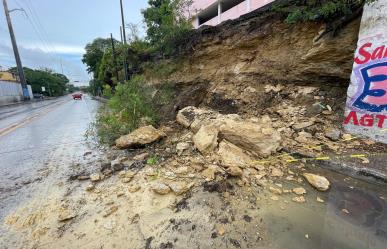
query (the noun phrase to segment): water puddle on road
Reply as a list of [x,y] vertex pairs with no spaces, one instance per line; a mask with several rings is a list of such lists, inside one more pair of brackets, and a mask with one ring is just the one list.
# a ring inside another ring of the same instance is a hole
[[[307,201],[303,204],[296,203],[291,201],[286,205],[278,205],[274,204],[264,207],[261,211],[262,217],[265,221],[269,236],[272,238],[276,248],[319,248],[323,249],[327,248],[348,249],[362,249],[366,248],[373,249],[386,248],[387,242],[387,204],[386,200],[387,194],[383,186],[377,186],[373,185],[334,173],[329,174],[332,185],[331,189],[326,193],[321,193],[308,188]],[[317,196],[321,199],[325,201],[325,203],[316,202]],[[329,173],[324,172],[324,176]]]

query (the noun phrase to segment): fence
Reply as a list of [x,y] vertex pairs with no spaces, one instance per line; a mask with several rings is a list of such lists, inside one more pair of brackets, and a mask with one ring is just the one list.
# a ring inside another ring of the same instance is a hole
[[0,105],[3,105],[15,102],[21,101],[22,99],[23,94],[21,84],[19,83],[7,81],[0,81]]

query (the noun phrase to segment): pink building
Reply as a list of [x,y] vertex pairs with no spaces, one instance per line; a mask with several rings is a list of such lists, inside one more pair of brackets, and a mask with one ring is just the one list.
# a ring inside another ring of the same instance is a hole
[[259,8],[275,0],[194,0],[189,12],[190,17],[194,17],[193,27],[197,28],[203,25],[207,25],[214,26],[219,24],[224,21],[231,19],[235,19],[243,15]]

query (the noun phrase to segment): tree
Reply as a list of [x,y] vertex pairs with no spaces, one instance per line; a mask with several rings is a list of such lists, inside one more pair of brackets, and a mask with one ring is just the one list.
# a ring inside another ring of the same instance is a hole
[[[94,74],[94,76],[97,76],[98,74],[99,65],[103,57],[103,56],[107,49],[111,48],[111,41],[109,38],[103,39],[105,38],[98,38],[85,46],[86,53],[83,55],[82,62],[87,65],[87,71]],[[118,40],[114,42],[118,43]]]
[[[64,75],[57,73],[50,69],[44,68],[46,69],[38,69],[36,70],[25,67],[24,70],[26,78],[27,84],[31,85],[32,91],[35,93],[43,93],[50,96],[61,96],[66,93],[67,84],[69,83],[69,79]],[[13,72],[17,72],[17,68],[12,68],[8,71]],[[42,86],[47,90],[44,92],[42,92]]]
[[184,13],[186,6],[192,4],[192,1],[188,0],[149,0],[148,3],[149,7],[142,12],[147,29],[147,38],[151,44],[153,46],[159,49],[164,56],[175,52],[177,47],[182,44],[188,32],[192,27],[190,20],[185,17]]

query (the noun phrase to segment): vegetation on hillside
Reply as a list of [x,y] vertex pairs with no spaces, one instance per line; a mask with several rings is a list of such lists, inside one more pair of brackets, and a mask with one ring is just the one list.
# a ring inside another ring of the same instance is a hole
[[[93,94],[100,95],[110,98],[108,105],[101,111],[97,123],[98,133],[104,142],[111,142],[120,135],[127,133],[144,123],[153,123],[157,121],[156,109],[163,105],[168,104],[171,94],[170,88],[161,86],[157,89],[150,88],[146,83],[143,76],[154,77],[161,79],[167,78],[172,73],[178,70],[179,65],[178,60],[181,50],[191,38],[190,33],[192,20],[185,18],[184,14],[192,3],[192,0],[148,0],[148,7],[142,11],[144,22],[146,26],[146,34],[145,38],[140,38],[137,26],[132,24],[127,25],[128,34],[128,45],[113,39],[113,45],[110,38],[97,38],[86,46],[86,52],[83,57],[83,62],[87,65],[88,71],[94,75],[94,79],[90,83],[90,89]],[[325,21],[328,25],[327,32],[335,31],[359,11],[366,2],[371,2],[375,0],[289,0],[276,2],[272,7],[271,11],[282,13],[286,22],[290,24],[305,21]],[[154,98],[153,92],[161,92],[161,96],[170,96],[167,98]],[[125,82],[126,75],[130,80]],[[127,72],[125,68],[125,62],[127,66]]]

